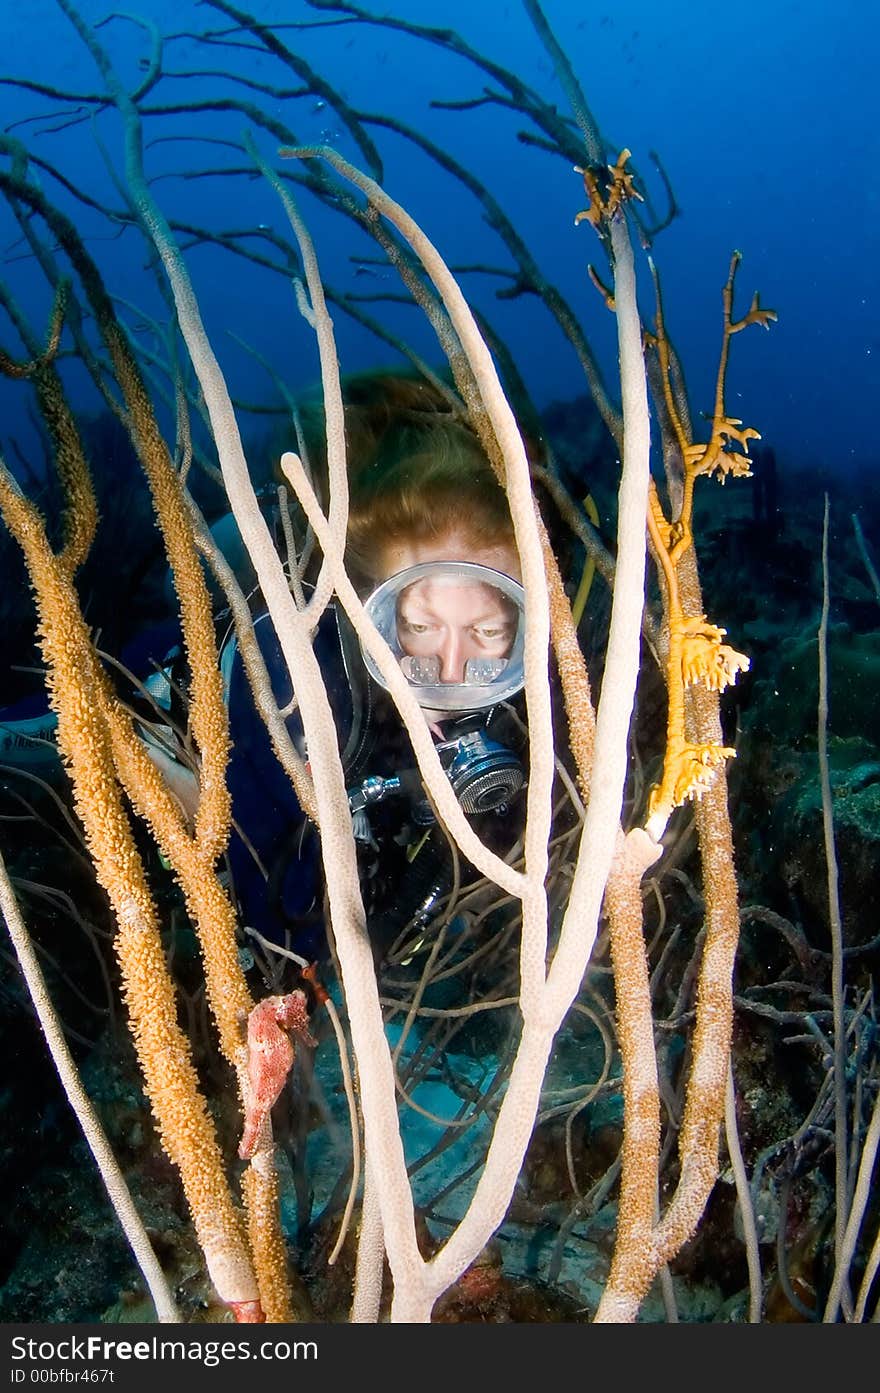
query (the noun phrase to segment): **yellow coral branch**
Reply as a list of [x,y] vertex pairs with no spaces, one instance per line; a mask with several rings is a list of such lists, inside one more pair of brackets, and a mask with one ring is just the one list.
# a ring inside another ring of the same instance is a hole
[[116,779],[106,712],[106,679],[95,654],[70,578],[50,549],[39,513],[23,496],[8,471],[0,463],[0,511],[23,551],[36,599],[41,649],[47,666],[50,700],[58,719],[58,744],[71,775],[75,803],[100,882],[109,896],[119,926],[115,941],[131,1026],[146,1087],[164,1149],[178,1168],[212,1281],[224,1302],[251,1304],[259,1294],[243,1229],[226,1181],[222,1157],[191,1058],[188,1041],[178,1025],[175,988],[169,974],[155,908]]
[[651,265],[656,295],[656,330],[652,340],[660,363],[665,402],[681,453],[684,471],[682,501],[678,519],[667,520],[654,485],[649,493],[648,528],[665,584],[669,647],[667,662],[668,707],[666,752],[661,780],[649,793],[646,826],[653,836],[660,837],[673,808],[691,798],[701,798],[723,762],[735,752],[719,743],[693,744],[686,739],[684,727],[684,693],[687,686],[698,683],[718,693],[734,682],[739,673],[748,669],[749,659],[722,641],[726,631],[708,622],[705,615],[686,615],[681,604],[677,570],[692,544],[693,488],[698,476],[715,474],[723,483],[727,476],[750,477],[749,442],[760,437],[757,431],[727,414],[724,396],[730,337],[751,322],[767,327],[776,314],[761,307],[756,293],[748,313],[738,322],[732,319],[733,289],[740,253],[734,252],[723,294],[723,334],[711,433],[708,442],[689,441],[673,395],[670,378],[671,352],[664,322],[661,291],[656,269]]
[[[31,378],[35,388],[39,407],[52,441],[58,473],[65,491],[64,544],[58,558],[60,564],[72,575],[84,562],[93,542],[98,520],[97,504],[85,455],[75,418],[69,408],[54,362],[59,347],[70,291],[70,282],[62,278],[57,287],[50,316],[45,349],[24,363],[17,362],[0,349],[0,373],[13,378]],[[24,326],[19,332],[28,333]]]
[[749,658],[721,642],[727,631],[709,623],[704,616],[683,618],[681,639],[682,651],[682,673],[685,686],[700,682],[710,690],[721,691],[734,682],[739,672],[749,670]]

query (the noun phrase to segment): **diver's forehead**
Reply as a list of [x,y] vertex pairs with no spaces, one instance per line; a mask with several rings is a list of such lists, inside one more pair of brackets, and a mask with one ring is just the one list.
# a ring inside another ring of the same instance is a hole
[[399,608],[409,611],[416,609],[447,613],[455,611],[471,615],[482,613],[487,615],[506,614],[511,607],[511,602],[496,588],[485,582],[425,577],[406,588],[400,596]]

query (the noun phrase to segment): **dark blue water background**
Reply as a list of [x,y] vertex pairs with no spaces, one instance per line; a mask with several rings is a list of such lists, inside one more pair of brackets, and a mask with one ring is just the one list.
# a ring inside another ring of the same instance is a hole
[[[761,432],[786,467],[818,463],[843,472],[874,463],[877,367],[880,344],[876,228],[880,202],[880,144],[877,133],[877,9],[861,0],[721,3],[546,0],[545,12],[575,66],[596,119],[614,146],[629,145],[662,207],[663,189],[650,171],[649,149],[660,152],[683,213],[656,241],[669,327],[684,362],[694,408],[711,410],[720,334],[721,292],[733,248],[742,250],[738,308],[744,312],[755,288],[780,315],[770,334],[754,328],[734,341],[728,407]],[[282,31],[282,36],[360,110],[393,112],[446,146],[493,190],[549,276],[569,298],[614,385],[614,322],[585,277],[587,262],[600,259],[594,233],[573,219],[584,203],[581,181],[564,162],[516,142],[520,119],[494,107],[463,113],[433,111],[429,100],[478,96],[487,79],[475,68],[405,36],[363,26]],[[262,368],[232,340],[232,330],[272,361],[295,391],[316,381],[314,342],[282,280],[204,246],[187,255],[208,331],[234,392],[249,400],[278,401]],[[277,201],[262,181],[227,175],[192,182],[175,176],[187,170],[244,163],[229,147],[199,142],[241,136],[244,118],[215,114],[154,119],[147,124],[147,165],[166,213],[216,227],[287,226]],[[451,264],[479,261],[509,266],[508,256],[468,193],[397,136],[374,132],[385,159],[385,186],[419,221]],[[517,0],[390,0],[376,6],[412,20],[451,26],[483,53],[516,71],[566,111],[565,98]],[[0,71],[79,91],[102,90],[94,64],[54,0],[4,1],[0,8]],[[497,303],[490,278],[469,273],[462,284],[506,338],[539,405],[584,391],[574,352],[535,302]],[[52,132],[53,121],[20,125],[24,117],[62,110],[63,103],[6,85],[0,87],[0,128],[10,128],[83,190],[120,206],[89,122]],[[47,191],[74,215],[112,290],[150,313],[163,313],[154,285],[143,272],[144,244],[131,229],[114,239],[107,226],[42,175]],[[304,197],[302,207],[317,243],[322,273],[336,289],[398,289],[393,271],[355,277],[350,258],[374,249],[353,226]],[[50,300],[5,208],[0,214],[0,267],[26,310],[43,324]],[[138,11],[167,34],[224,27],[223,16],[190,0],[142,0]],[[312,98],[274,106],[303,141],[327,140],[356,155],[329,112]],[[121,73],[134,86],[148,45],[142,28],[118,18],[99,31]],[[344,371],[389,361],[389,352],[338,311],[334,315]],[[23,393],[1,383],[0,444],[30,441]],[[381,318],[439,361],[431,335],[413,309],[377,308]],[[222,66],[225,59],[181,39],[165,46],[167,71]],[[267,22],[323,19],[300,0],[250,0],[251,11]],[[221,86],[215,78],[192,76],[161,82],[156,100],[196,100]],[[117,177],[123,168],[121,123],[109,112],[96,125]],[[291,86],[295,80],[273,58],[257,52],[245,58],[251,78]],[[67,370],[81,406],[93,400],[83,375]],[[92,22],[108,13],[105,4],[82,0],[81,13]],[[643,311],[651,315],[651,290],[642,265]],[[258,132],[261,151],[273,158],[276,142]],[[21,351],[6,323],[1,342]]]

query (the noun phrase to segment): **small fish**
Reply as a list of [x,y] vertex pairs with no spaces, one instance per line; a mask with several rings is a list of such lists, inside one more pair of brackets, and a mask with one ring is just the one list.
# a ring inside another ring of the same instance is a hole
[[240,1159],[251,1159],[255,1152],[261,1127],[279,1097],[295,1057],[291,1034],[303,1043],[314,1046],[318,1043],[308,1031],[307,999],[303,990],[295,990],[285,996],[270,996],[258,1003],[249,1014],[247,1023],[248,1073],[250,1088],[242,1139],[238,1151]]

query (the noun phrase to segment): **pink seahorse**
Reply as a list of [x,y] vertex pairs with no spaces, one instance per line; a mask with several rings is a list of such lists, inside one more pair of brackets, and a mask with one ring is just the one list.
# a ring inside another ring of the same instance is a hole
[[308,1031],[307,995],[301,990],[295,990],[288,994],[267,997],[258,1003],[249,1014],[247,1026],[249,1092],[243,1134],[238,1153],[240,1159],[252,1159],[261,1126],[280,1094],[295,1057],[292,1035],[305,1044],[315,1046],[317,1042]]

